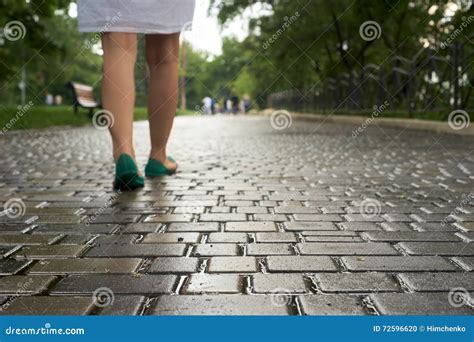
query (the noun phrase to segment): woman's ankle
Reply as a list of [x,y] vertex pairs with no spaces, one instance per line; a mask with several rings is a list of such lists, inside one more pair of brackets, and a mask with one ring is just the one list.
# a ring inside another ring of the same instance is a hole
[[135,161],[135,153],[133,148],[127,147],[129,148],[120,147],[118,148],[114,148],[113,151],[113,157],[115,161],[123,154],[127,154],[130,155]]
[[167,158],[166,150],[165,149],[161,149],[159,150],[152,150],[150,153],[150,159],[153,159],[163,163]]

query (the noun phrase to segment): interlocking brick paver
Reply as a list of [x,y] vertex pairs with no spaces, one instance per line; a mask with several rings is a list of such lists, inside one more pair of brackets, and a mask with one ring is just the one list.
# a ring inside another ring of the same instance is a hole
[[209,267],[208,271],[211,273],[231,273],[235,272],[239,273],[254,272],[258,272],[257,260],[253,257],[212,257],[209,262]]
[[73,258],[83,254],[81,253],[89,247],[86,245],[40,245],[36,246],[22,247],[15,255],[15,258],[20,259],[40,259],[63,258]]
[[285,230],[290,231],[301,231],[322,230],[337,230],[337,229],[334,223],[330,222],[288,222],[284,223]]
[[355,257],[345,256],[341,259],[350,271],[388,271],[386,272],[394,271],[452,271],[456,270],[456,267],[441,257],[437,256],[364,256]]
[[328,271],[337,271],[337,266],[331,258],[327,256],[270,256],[266,258],[267,263],[267,267],[270,272],[305,272]]
[[166,256],[183,256],[186,249],[186,244],[174,244],[168,243],[166,244],[137,244],[121,245],[99,246],[91,248],[86,254],[87,257],[141,257]]
[[458,272],[454,273],[450,272],[439,272],[435,273],[431,272],[425,272],[421,273],[405,273],[399,274],[400,278],[412,289],[419,292],[440,291],[449,291],[454,288],[463,288],[469,291],[474,291],[474,273],[470,272]]
[[398,244],[410,254],[415,255],[457,255],[474,256],[474,243],[452,242],[403,242]]
[[79,315],[86,315],[93,309],[93,297],[65,297],[43,296],[32,296],[30,297],[20,297],[15,299],[6,306],[4,304],[5,310],[0,311],[0,315]]
[[298,243],[297,246],[302,255],[396,255],[400,253],[393,248],[390,244],[384,243],[360,243],[329,242],[325,243]]
[[[24,303],[29,304],[30,314],[54,313],[109,315],[174,314],[280,314],[288,315],[341,314],[464,314],[473,309],[450,307],[447,296],[450,290],[458,287],[472,291],[474,212],[470,203],[463,202],[467,189],[474,188],[473,172],[472,137],[411,130],[368,125],[359,136],[348,140],[356,126],[349,124],[293,120],[292,126],[282,131],[274,130],[267,116],[178,116],[169,147],[181,166],[175,175],[146,180],[144,189],[116,194],[111,187],[113,176],[109,137],[91,127],[39,130],[0,135],[0,153],[7,156],[0,168],[0,209],[10,198],[21,198],[25,204],[25,215],[15,218],[0,214],[0,301],[8,304],[7,314],[24,313]],[[137,161],[141,170],[148,156],[148,124],[137,121],[135,127]],[[114,302],[104,308],[92,305],[92,293],[99,287],[109,287],[114,293]],[[367,199],[373,199],[374,213],[364,213]]]
[[237,244],[223,243],[218,243],[214,244],[210,243],[205,244],[200,244],[195,247],[193,254],[196,256],[235,256],[239,255],[240,248]]
[[12,296],[36,294],[45,291],[48,287],[57,277],[51,276],[32,276],[14,275],[0,278],[0,294],[5,295],[14,295]]
[[317,273],[315,276],[318,282],[318,285],[322,291],[327,292],[370,292],[375,291],[379,292],[390,291],[400,291],[400,287],[391,276],[383,273],[375,273],[372,272],[368,273]]
[[28,270],[28,273],[33,274],[83,274],[106,273],[131,273],[136,270],[142,261],[142,259],[134,258],[115,258],[111,259],[103,258],[87,258],[83,259],[57,259],[41,261],[37,262],[32,268]]
[[187,294],[216,293],[238,293],[242,292],[243,284],[243,280],[241,276],[234,274],[192,274],[189,279],[183,291]]
[[150,315],[288,315],[289,311],[288,307],[283,305],[274,305],[271,296],[239,295],[183,295],[179,296],[161,296],[155,301],[147,312]]
[[225,231],[228,232],[250,232],[271,231],[277,231],[275,223],[271,222],[227,222],[225,226]]
[[440,294],[434,293],[381,293],[370,295],[378,311],[384,315],[473,315],[473,309],[467,306],[453,307],[449,302],[447,293]]
[[210,243],[246,243],[248,240],[248,235],[245,233],[241,233],[237,232],[233,233],[228,232],[224,233],[219,233],[215,232],[209,234],[208,241]]
[[362,315],[367,314],[362,305],[360,298],[354,296],[330,294],[332,295],[320,294],[314,295],[302,295],[298,297],[301,304],[301,308],[304,314],[309,315]]
[[160,257],[153,261],[150,267],[147,271],[149,273],[163,273],[174,274],[189,273],[193,273],[197,272],[200,262],[198,258],[173,257],[169,257],[163,258]]
[[114,296],[113,302],[109,305],[105,305],[99,313],[99,315],[105,315],[110,316],[114,315],[127,316],[136,315],[140,313],[144,304],[146,300],[146,297],[137,295],[133,295],[127,296],[119,295],[121,296]]
[[279,274],[256,274],[252,275],[252,281],[253,291],[256,293],[277,293],[282,292],[287,294],[294,293],[304,293],[308,292],[307,286],[302,274],[293,274],[281,273]]
[[201,234],[197,233],[149,233],[143,238],[142,243],[198,243],[201,238]]
[[171,293],[177,281],[177,277],[173,275],[148,275],[138,274],[136,275],[106,275],[70,276],[63,279],[54,286],[50,293],[57,295],[74,294],[91,295],[96,290],[103,287],[109,288],[115,294],[133,294],[154,296],[158,294]]

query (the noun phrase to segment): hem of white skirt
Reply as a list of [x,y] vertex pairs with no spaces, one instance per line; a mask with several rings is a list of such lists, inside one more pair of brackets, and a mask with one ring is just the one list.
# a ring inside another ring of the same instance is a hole
[[[82,26],[78,28],[80,32],[95,32],[99,33],[112,32],[138,33],[149,34],[171,34],[181,32],[183,28],[182,26],[163,29],[158,28],[142,29],[137,28],[133,27],[109,27],[104,30],[104,27]],[[187,26],[185,30],[190,30],[192,27]]]

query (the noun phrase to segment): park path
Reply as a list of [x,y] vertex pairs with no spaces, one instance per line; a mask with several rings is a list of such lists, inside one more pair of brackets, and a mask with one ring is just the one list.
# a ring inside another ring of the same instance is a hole
[[[12,132],[0,137],[0,202],[7,210],[0,215],[0,311],[4,314],[124,314],[128,315],[209,314],[329,315],[334,314],[473,314],[469,291],[474,291],[474,216],[473,199],[474,169],[473,138],[379,127],[373,124],[354,135],[355,126],[306,121],[274,122],[264,117],[219,116],[215,117],[178,117],[169,150],[181,166],[177,175],[147,182],[143,191],[113,194],[111,186],[113,168],[107,132],[91,127]],[[149,147],[147,123],[139,122],[136,126],[137,155],[140,165],[144,165]]]

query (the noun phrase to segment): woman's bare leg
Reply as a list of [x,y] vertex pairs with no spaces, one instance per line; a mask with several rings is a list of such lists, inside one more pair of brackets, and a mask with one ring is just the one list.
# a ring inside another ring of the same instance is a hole
[[109,32],[102,35],[102,45],[104,53],[103,59],[104,61],[103,71],[102,94],[103,108],[111,112],[114,118],[114,123],[110,130],[113,146],[113,156],[116,161],[121,153],[126,153],[135,158],[133,144],[133,120],[135,101],[135,89],[134,70],[137,53],[137,39],[136,34],[132,33]]
[[166,35],[158,34],[146,35],[146,57],[149,68],[150,76],[148,102],[148,108],[150,128],[151,144],[152,147],[150,155],[151,158],[159,161],[169,169],[176,169],[176,164],[168,160],[166,148],[172,127],[177,107],[178,95],[178,72],[179,50],[179,33]]

